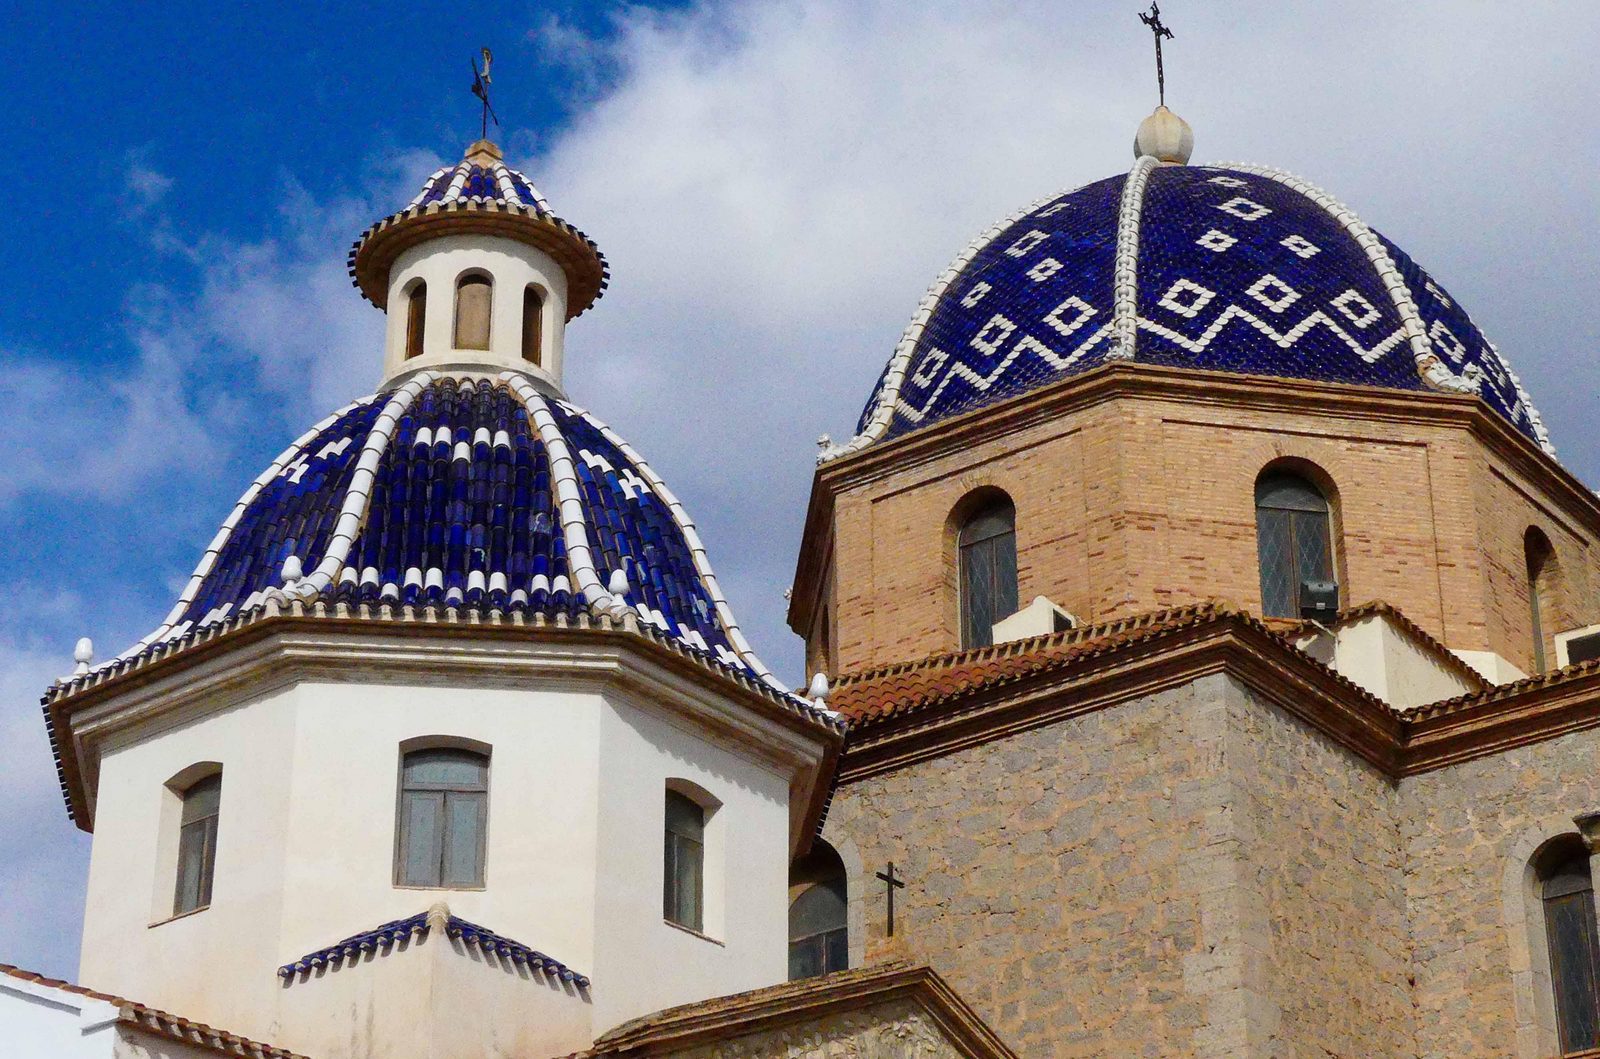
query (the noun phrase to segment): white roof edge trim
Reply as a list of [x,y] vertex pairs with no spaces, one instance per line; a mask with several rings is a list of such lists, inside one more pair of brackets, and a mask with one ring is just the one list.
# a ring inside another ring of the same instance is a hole
[[1151,171],[1162,163],[1156,158],[1145,154],[1137,160],[1127,176],[1120,200],[1113,272],[1113,346],[1106,356],[1106,360],[1131,360],[1136,358],[1138,324],[1137,301],[1137,273],[1143,205]]
[[791,690],[778,680],[762,662],[744,636],[719,585],[692,519],[676,496],[637,451],[608,426],[586,410],[563,401],[571,411],[587,420],[632,463],[665,503],[675,523],[689,546],[695,569],[712,600],[729,641],[744,662],[765,682],[775,689],[786,694]]
[[827,462],[863,448],[884,435],[889,425],[911,358],[934,309],[954,282],[977,255],[1014,224],[1055,201],[1086,186],[1079,185],[1056,191],[1033,202],[993,225],[969,244],[929,287],[895,349],[871,416],[865,428],[844,445],[831,445],[816,456],[818,464]]

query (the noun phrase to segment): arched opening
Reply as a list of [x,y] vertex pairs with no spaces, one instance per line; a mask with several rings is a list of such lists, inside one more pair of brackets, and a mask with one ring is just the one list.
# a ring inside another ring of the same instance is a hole
[[1536,856],[1534,865],[1550,966],[1549,973],[1562,1055],[1585,1053],[1600,1046],[1600,948],[1588,849],[1578,835],[1568,835],[1550,842]]
[[542,365],[542,321],[543,299],[537,288],[530,285],[525,288],[522,315],[521,355],[524,360],[535,365]]
[[211,904],[220,812],[221,771],[213,771],[190,783],[180,793],[181,808],[177,848],[177,872],[172,915],[180,915],[207,907]]
[[1331,507],[1325,493],[1305,477],[1284,469],[1268,469],[1256,480],[1255,501],[1263,614],[1269,617],[1302,618],[1307,582],[1335,583]]
[[794,981],[848,968],[847,878],[843,861],[832,846],[818,838],[810,851],[791,866],[789,921],[789,978]]
[[1015,530],[1015,508],[1010,498],[998,490],[987,490],[958,504],[957,512],[968,506],[971,510],[958,517],[959,528],[956,534],[958,600],[962,649],[992,645],[994,624],[1017,611],[1018,584]]
[[490,343],[490,329],[492,302],[492,282],[488,276],[481,273],[467,273],[457,281],[453,344],[456,349],[488,350]]
[[1536,527],[1530,527],[1524,535],[1525,565],[1529,603],[1532,658],[1535,673],[1548,670],[1545,636],[1550,607],[1554,594],[1552,590],[1555,570],[1554,550],[1547,536]]
[[405,350],[405,359],[411,359],[419,356],[423,353],[426,319],[426,283],[419,282],[411,290],[407,299]]
[[442,888],[472,888],[484,886],[489,754],[457,745],[434,745],[404,752],[401,759],[400,796],[396,836],[395,881],[398,886]]

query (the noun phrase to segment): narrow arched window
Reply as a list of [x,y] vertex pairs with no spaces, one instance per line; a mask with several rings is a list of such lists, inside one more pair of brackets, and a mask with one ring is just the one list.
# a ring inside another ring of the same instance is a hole
[[421,355],[423,351],[424,335],[426,320],[426,283],[418,283],[410,292],[407,302],[405,359],[411,359]]
[[536,365],[542,365],[542,318],[543,300],[538,290],[532,286],[527,286],[524,292],[522,320],[522,359]]
[[211,901],[217,843],[220,800],[221,773],[214,773],[191,784],[181,795],[181,805],[176,888],[172,914],[177,915],[207,907]]
[[1550,602],[1549,584],[1553,570],[1553,548],[1545,534],[1538,529],[1530,527],[1525,534],[1525,564],[1530,612],[1530,627],[1534,672],[1544,672],[1548,668],[1545,647],[1545,614]]
[[993,643],[993,624],[1017,611],[1017,558],[1015,536],[1015,509],[1009,499],[1000,498],[979,509],[962,524],[957,537],[961,643],[962,648],[985,646]]
[[1550,966],[1550,974],[1563,1056],[1600,1047],[1600,952],[1589,854],[1581,839],[1572,836],[1548,847],[1537,866]]
[[457,283],[453,346],[458,349],[488,350],[490,343],[490,329],[492,298],[492,281],[485,275],[475,273],[463,276]]
[[484,882],[485,841],[487,820],[488,758],[484,754],[455,747],[413,750],[402,757],[401,788],[396,848],[396,881],[398,885],[428,887],[481,887]]
[[1298,618],[1302,616],[1302,594],[1305,583],[1334,581],[1329,502],[1318,488],[1298,475],[1282,472],[1270,472],[1258,478],[1255,495],[1261,589],[1264,616]]
[[665,792],[664,919],[695,931],[704,930],[704,869],[706,813],[702,806],[681,792],[669,789]]
[[843,863],[836,851],[828,844],[818,839],[811,851],[792,866],[790,880],[789,937],[789,977],[792,981],[848,968],[847,881]]

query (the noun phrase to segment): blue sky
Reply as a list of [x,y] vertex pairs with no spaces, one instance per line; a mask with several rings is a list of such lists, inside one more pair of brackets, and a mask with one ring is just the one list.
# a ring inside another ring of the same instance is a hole
[[[204,14],[158,6],[28,4],[0,38],[0,147],[11,175],[0,263],[0,427],[9,435],[0,475],[0,790],[11,811],[0,839],[0,960],[72,977],[87,840],[65,822],[36,704],[82,634],[112,653],[154,627],[226,511],[256,472],[309,422],[376,383],[381,315],[348,288],[343,254],[364,225],[402,205],[425,174],[477,134],[467,64],[481,43],[493,46],[502,144],[565,216],[596,238],[613,264],[612,290],[568,332],[569,391],[637,445],[691,508],[756,649],[793,680],[800,654],[781,621],[818,433],[844,436],[927,284],[973,236],[1026,201],[1127,168],[1133,128],[1154,102],[1149,39],[1128,2],[726,0],[661,8],[607,5],[212,5]],[[1196,127],[1197,161],[1254,161],[1303,174],[1349,203],[1448,286],[1523,375],[1570,470],[1600,482],[1600,438],[1590,424],[1597,386],[1600,138],[1592,131],[1588,45],[1600,34],[1600,8],[1586,2],[1345,1],[1315,5],[1169,0],[1168,101]]]

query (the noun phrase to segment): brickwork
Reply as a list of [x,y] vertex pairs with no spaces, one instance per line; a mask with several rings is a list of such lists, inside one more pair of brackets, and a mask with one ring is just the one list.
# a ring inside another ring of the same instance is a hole
[[1550,1019],[1546,966],[1538,939],[1539,923],[1526,921],[1532,887],[1526,884],[1528,860],[1545,840],[1576,830],[1571,817],[1600,806],[1600,740],[1590,731],[1547,741],[1401,781],[1398,800],[1409,924],[1414,950],[1415,997],[1420,1059],[1452,1059],[1468,1055],[1485,1059],[1541,1059],[1558,1053]]
[[1409,1054],[1408,962],[1402,927],[1401,877],[1391,783],[1352,755],[1258,699],[1230,677],[1210,675],[1174,689],[847,784],[836,793],[826,835],[859,851],[869,948],[883,945],[882,886],[869,876],[891,858],[910,881],[898,900],[901,942],[911,958],[932,963],[1020,1054],[1040,1056],[1397,1056]]
[[1260,470],[1275,460],[1300,461],[1319,470],[1335,500],[1338,566],[1347,603],[1384,598],[1455,650],[1496,652],[1526,670],[1533,665],[1522,535],[1530,524],[1542,527],[1556,547],[1561,576],[1546,634],[1598,620],[1590,588],[1600,582],[1591,545],[1600,534],[1600,507],[1562,487],[1526,452],[1517,467],[1474,435],[1465,416],[1398,415],[1380,400],[1369,409],[1347,390],[1329,407],[1275,399],[1282,382],[1228,396],[1187,396],[1174,382],[1161,391],[1110,390],[1107,396],[963,444],[960,424],[947,424],[953,439],[866,473],[824,470],[818,489],[835,489],[827,475],[840,474],[834,504],[831,584],[837,586],[831,665],[836,673],[952,649],[958,642],[949,513],[973,488],[1003,488],[1016,503],[1020,602],[1043,594],[1089,622],[1217,597],[1254,609],[1261,605],[1252,491]]

